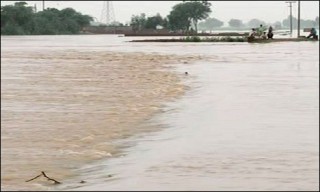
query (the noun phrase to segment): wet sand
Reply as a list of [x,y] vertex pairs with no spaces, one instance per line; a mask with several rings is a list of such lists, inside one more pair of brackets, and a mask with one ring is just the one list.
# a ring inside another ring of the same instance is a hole
[[15,52],[3,50],[1,60],[1,134],[2,146],[1,154],[2,160],[1,169],[2,181],[1,188],[5,190],[24,190],[45,189],[48,182],[34,181],[27,183],[23,181],[30,179],[44,171],[53,178],[61,182],[77,174],[73,171],[85,163],[102,158],[108,158],[117,154],[119,146],[112,142],[117,139],[126,138],[140,132],[154,131],[154,127],[138,126],[143,122],[151,117],[154,113],[159,113],[164,102],[177,98],[185,92],[186,86],[181,84],[179,76],[168,69],[173,67],[172,64],[182,63],[193,59],[189,57],[136,53],[125,53],[98,51],[63,51]]

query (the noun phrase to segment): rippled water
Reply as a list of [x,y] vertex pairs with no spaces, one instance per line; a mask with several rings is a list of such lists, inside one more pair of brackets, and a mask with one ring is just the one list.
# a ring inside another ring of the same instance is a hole
[[[103,35],[85,36],[44,36],[2,37],[1,78],[1,161],[2,189],[55,189],[45,181],[23,182],[46,170],[47,174],[64,182],[57,188],[64,190],[266,190],[318,190],[319,184],[319,42],[290,42],[264,44],[224,43],[129,43],[130,38]],[[186,70],[190,75],[183,75]]]

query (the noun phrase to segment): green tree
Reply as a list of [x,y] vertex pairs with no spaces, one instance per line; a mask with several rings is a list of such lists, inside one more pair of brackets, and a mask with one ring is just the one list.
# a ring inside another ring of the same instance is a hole
[[72,34],[79,33],[85,26],[89,25],[93,18],[87,15],[83,15],[71,8],[67,8],[60,11],[54,8],[48,8],[42,11],[35,13],[33,11],[33,7],[27,7],[25,2],[20,2],[10,5],[1,7],[1,34],[13,35],[44,34],[48,35],[55,34]]
[[180,4],[174,6],[174,8],[170,13],[168,16],[168,25],[170,29],[175,31],[177,30],[181,30],[188,31],[190,26],[190,22],[188,16],[184,11]]
[[68,34],[67,29],[68,28],[64,27],[64,23],[61,20],[60,16],[60,12],[58,9],[52,8],[48,8],[43,11],[41,11],[35,14],[34,21],[33,35],[34,34],[52,35],[59,34]]
[[146,17],[145,13],[143,13],[139,15],[134,15],[131,17],[131,21],[130,26],[132,26],[132,28],[134,31],[138,31],[144,29],[146,24]]
[[17,2],[13,5],[9,5],[1,7],[1,34],[12,34],[19,35],[30,34],[29,27],[30,29],[30,21],[31,23],[34,12],[33,14],[33,8],[31,7],[25,7],[26,3],[24,2]]
[[164,20],[159,13],[156,16],[148,17],[146,20],[145,28],[148,29],[156,29],[156,28],[158,25],[163,26],[164,26]]
[[169,23],[168,18],[163,18],[163,21],[162,26],[167,29],[169,28]]
[[207,18],[211,12],[211,7],[210,9],[211,4],[205,1],[201,2],[197,1],[193,1],[189,2],[186,2],[180,3],[174,6],[168,17],[169,21],[169,24],[172,29],[176,29],[189,30],[192,24],[194,27],[195,31],[197,31],[198,25],[198,21],[202,20]]
[[62,10],[61,10],[59,14],[59,17],[62,24],[63,22],[63,27],[68,31],[74,34],[82,30],[82,28],[90,24],[90,21],[93,21],[93,18],[87,15],[83,15],[80,13],[71,8],[66,8]]
[[[205,5],[207,6],[211,6],[211,3],[206,0],[200,0],[202,1],[194,0],[190,0],[190,2],[200,2]],[[187,2],[187,0],[183,0],[183,2]]]

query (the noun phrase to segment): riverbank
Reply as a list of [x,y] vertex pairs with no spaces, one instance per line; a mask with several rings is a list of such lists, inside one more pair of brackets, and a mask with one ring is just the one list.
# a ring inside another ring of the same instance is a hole
[[211,38],[209,37],[201,38],[197,36],[190,36],[188,37],[182,38],[176,39],[178,38],[164,39],[151,39],[133,40],[129,41],[132,42],[241,42],[258,43],[262,43],[281,42],[293,42],[312,41],[319,41],[316,39],[308,38],[304,37],[296,38],[283,38],[263,39],[259,38],[251,39],[250,40],[246,37],[229,37],[231,36],[223,37]]
[[139,32],[135,33],[126,33],[123,35],[128,37],[133,36],[207,36],[217,36],[222,37],[220,36],[234,37],[243,36],[247,36],[250,34],[247,32],[227,32],[209,33],[173,33],[148,33]]

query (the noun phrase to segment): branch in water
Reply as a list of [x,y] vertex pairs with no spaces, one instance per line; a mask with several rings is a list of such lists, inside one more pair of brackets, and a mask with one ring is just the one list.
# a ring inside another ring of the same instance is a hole
[[42,174],[39,175],[31,179],[26,181],[27,182],[29,182],[41,176]]
[[41,173],[41,174],[31,179],[26,181],[27,182],[31,181],[41,176],[42,175],[48,179],[49,181],[53,181],[55,185],[56,184],[60,184],[62,183],[58,181],[47,176],[43,170]]

